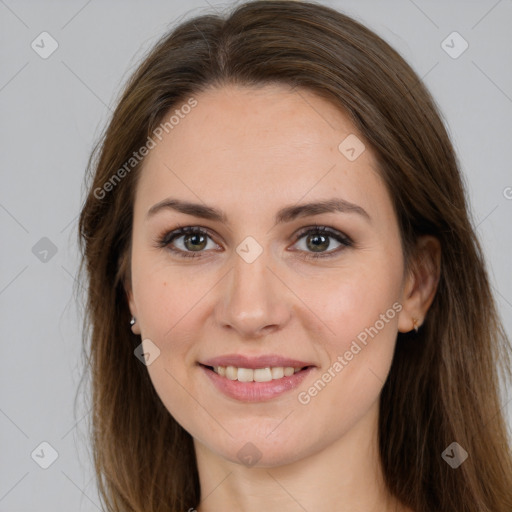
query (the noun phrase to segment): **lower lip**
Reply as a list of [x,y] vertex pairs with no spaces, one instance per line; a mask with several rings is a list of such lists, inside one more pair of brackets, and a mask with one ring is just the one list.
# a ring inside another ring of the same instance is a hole
[[295,373],[291,376],[265,382],[241,382],[237,380],[231,380],[218,374],[212,370],[202,365],[199,366],[211,380],[218,390],[227,396],[241,401],[250,402],[258,402],[272,399],[280,395],[297,387],[315,367],[310,367]]

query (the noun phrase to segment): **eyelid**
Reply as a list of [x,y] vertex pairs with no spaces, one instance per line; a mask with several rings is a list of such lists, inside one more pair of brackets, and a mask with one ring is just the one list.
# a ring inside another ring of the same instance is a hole
[[[336,240],[341,246],[332,250],[318,253],[299,250],[292,250],[292,252],[304,253],[303,259],[317,259],[333,257],[337,255],[345,248],[353,247],[354,243],[350,237],[338,229],[320,224],[312,224],[301,228],[293,236],[293,246],[306,235],[310,233],[314,234],[319,233]],[[215,240],[216,235],[208,228],[198,225],[182,226],[178,224],[176,228],[170,231],[166,231],[155,240],[157,248],[166,248],[171,252],[180,257],[186,258],[203,257],[212,251],[184,251],[180,249],[174,249],[170,247],[172,242],[177,239],[188,234],[203,234],[210,238],[215,243],[219,246]]]
[[295,243],[299,239],[305,234],[312,232],[319,232],[333,237],[334,238],[339,238],[343,240],[348,243],[353,243],[352,239],[347,235],[343,232],[337,229],[327,226],[320,224],[312,224],[302,228],[294,235],[295,239]]
[[[207,236],[211,239],[218,245],[215,241],[215,235],[210,229],[203,226],[196,225],[190,226],[182,226],[178,224],[176,228],[169,231],[166,230],[162,235],[156,237],[155,242],[158,247],[165,248],[169,246],[173,241],[179,238],[188,234],[203,234]],[[180,253],[185,251],[169,249],[171,252]],[[187,251],[191,253],[193,251]],[[205,250],[200,252],[206,252]]]

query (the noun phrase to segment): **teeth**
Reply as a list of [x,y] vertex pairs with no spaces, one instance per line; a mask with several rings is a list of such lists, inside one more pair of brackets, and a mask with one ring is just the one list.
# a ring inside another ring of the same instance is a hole
[[225,376],[230,380],[237,380],[237,374],[238,370],[237,368],[232,366],[229,366],[225,368],[226,374]]
[[241,382],[266,382],[279,379],[285,376],[288,377],[301,370],[301,367],[268,367],[255,369],[241,368],[230,366],[225,367],[221,366],[217,366],[212,368],[217,374],[230,380],[237,380]]
[[272,380],[272,377],[271,368],[266,367],[268,368],[257,369],[253,369],[253,380],[256,382],[267,382]]
[[285,367],[284,370],[284,376],[289,376],[293,375],[294,372],[294,368],[290,367]]
[[254,371],[253,369],[239,368],[238,367],[237,373],[237,377],[238,381],[243,382],[249,382],[253,381]]
[[272,379],[278,379],[283,377],[284,375],[284,368],[282,367],[276,367],[271,369]]

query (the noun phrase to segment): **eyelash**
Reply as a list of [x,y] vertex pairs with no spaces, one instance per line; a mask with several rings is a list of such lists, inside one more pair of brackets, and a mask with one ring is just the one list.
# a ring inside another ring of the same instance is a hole
[[[306,235],[314,234],[318,234],[331,237],[343,245],[329,252],[321,253],[306,253],[309,255],[301,256],[305,259],[329,258],[335,256],[346,247],[353,247],[353,241],[348,237],[338,231],[325,226],[314,225],[314,227],[303,228],[295,237],[294,244]],[[205,235],[211,238],[209,231],[198,226],[189,226],[181,227],[177,229],[165,233],[157,239],[157,247],[162,248],[166,248],[180,257],[187,258],[192,258],[199,257],[205,251],[199,251],[195,252],[189,251],[183,251],[179,249],[175,249],[171,247],[171,243],[177,238],[184,235],[193,234]]]

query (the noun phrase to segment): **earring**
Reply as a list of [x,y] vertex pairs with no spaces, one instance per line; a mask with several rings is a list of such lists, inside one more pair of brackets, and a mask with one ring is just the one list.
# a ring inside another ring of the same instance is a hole
[[132,326],[136,323],[136,319],[133,315],[130,321],[130,326]]
[[413,320],[413,327],[416,333],[418,333],[419,329],[419,327],[418,320],[415,318],[411,319]]

